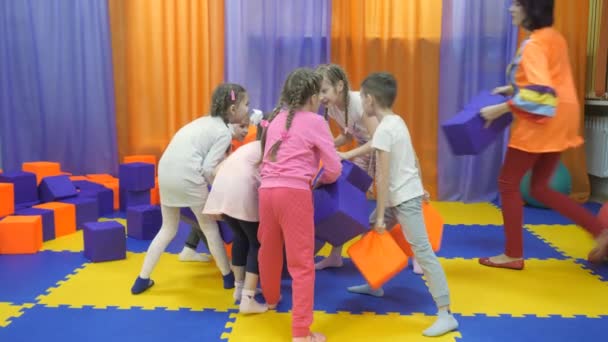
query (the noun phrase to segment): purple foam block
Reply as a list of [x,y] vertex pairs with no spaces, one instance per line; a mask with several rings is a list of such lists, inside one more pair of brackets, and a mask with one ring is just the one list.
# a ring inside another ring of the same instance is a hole
[[342,172],[340,177],[343,178],[363,192],[366,193],[372,184],[373,180],[368,174],[368,173],[350,161],[342,160]]
[[36,175],[34,173],[19,171],[14,172],[8,172],[0,174],[0,183],[12,183],[14,186],[14,202],[15,206],[28,203],[39,203]]
[[85,180],[79,180],[75,181],[72,181],[73,184],[78,190],[83,191],[92,191],[97,190],[101,188],[104,188],[104,186],[100,184]]
[[91,222],[96,222],[99,217],[99,210],[97,198],[93,197],[78,196],[76,197],[60,200],[61,203],[67,203],[75,205],[76,217],[76,223],[77,229],[82,229],[86,223]]
[[162,214],[159,206],[145,205],[140,206],[135,206],[127,209],[127,236],[140,240],[151,240],[156,236],[162,225]]
[[315,240],[314,255],[315,255],[322,249],[325,244],[325,242],[321,240],[315,238]]
[[124,211],[129,208],[133,206],[148,205],[150,204],[150,190],[137,191],[133,191],[121,189],[119,194],[120,198],[120,209]]
[[315,236],[318,240],[329,242],[332,246],[337,246],[341,245],[355,237],[368,231],[369,220],[368,216],[369,206],[365,193],[348,182],[343,179],[339,179],[336,183],[323,186],[314,191],[314,208]]
[[483,93],[472,100],[463,110],[453,117],[443,122],[441,126],[454,155],[476,155],[483,151],[501,135],[505,129],[509,126],[513,119],[512,115],[509,113],[502,116],[496,120],[487,128],[485,128],[486,121],[480,116],[479,112],[483,107],[500,103],[507,101],[503,96]]
[[43,203],[55,201],[60,200],[66,198],[73,197],[77,195],[77,190],[68,176],[64,175],[60,175],[58,176],[51,176],[43,178],[39,186],[39,195],[40,199]]
[[140,191],[152,189],[155,185],[155,172],[153,164],[143,163],[138,162],[136,163],[131,163],[121,164],[119,167],[119,187],[121,190],[134,191]]
[[114,221],[105,221],[103,222],[89,222],[84,225],[83,233],[84,241],[84,256],[93,262],[97,262],[126,259],[126,240],[125,227],[118,222]]
[[54,211],[49,209],[35,208],[25,208],[27,209],[22,209],[15,212],[15,215],[22,216],[41,216],[42,221],[43,233],[43,241],[47,241],[55,239],[55,230],[54,215]]
[[113,191],[103,186],[93,189],[82,190],[79,192],[79,196],[84,197],[96,198],[98,205],[98,213],[99,217],[112,214],[114,211],[114,207],[113,203],[114,199]]

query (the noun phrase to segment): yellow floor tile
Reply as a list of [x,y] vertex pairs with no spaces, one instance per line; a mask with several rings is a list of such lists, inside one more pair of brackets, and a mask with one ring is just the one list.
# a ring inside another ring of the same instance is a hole
[[33,306],[33,304],[13,305],[12,303],[0,302],[0,327],[5,327],[10,324],[10,320],[18,317],[24,314],[20,311]]
[[526,228],[569,257],[581,259],[586,259],[589,252],[595,245],[594,240],[590,234],[579,226],[573,225],[527,225]]
[[518,316],[528,314],[541,316],[556,315],[568,316],[579,315],[595,316],[608,314],[608,283],[602,281],[583,269],[572,260],[526,260],[526,270],[518,271],[486,267],[478,264],[477,260],[442,259],[441,263],[445,268],[452,297],[452,311],[463,315],[484,314],[490,315],[507,314]]
[[233,302],[232,291],[223,289],[221,275],[213,262],[207,263],[189,263],[179,262],[176,255],[163,254],[152,275],[155,285],[145,293],[138,295],[132,295],[130,291],[132,285],[140,271],[145,254],[133,253],[128,252],[125,260],[100,263],[88,263],[74,275],[70,275],[68,280],[61,282],[59,286],[51,289],[49,294],[39,297],[40,303],[52,306],[59,305],[66,305],[79,307],[88,305],[98,307],[117,306],[123,308],[138,306],[146,308],[163,307],[172,309],[185,308],[190,308],[194,310],[201,310],[205,308],[223,311],[236,307]]
[[477,203],[467,204],[460,202],[432,202],[433,206],[439,211],[443,218],[445,224],[456,225],[502,225],[503,223],[501,210],[490,203]]

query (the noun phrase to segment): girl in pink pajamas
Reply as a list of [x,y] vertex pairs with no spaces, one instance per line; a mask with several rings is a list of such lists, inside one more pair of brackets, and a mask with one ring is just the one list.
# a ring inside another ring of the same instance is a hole
[[322,77],[309,68],[299,68],[290,74],[284,84],[278,106],[268,120],[262,136],[261,184],[259,191],[259,216],[260,222],[258,236],[261,246],[258,257],[262,290],[269,307],[275,308],[280,298],[280,289],[284,244],[287,255],[288,270],[293,280],[292,336],[294,341],[325,341],[324,335],[310,332],[313,316],[315,270],[313,257],[314,241],[313,202],[311,184],[318,170],[319,162],[323,161],[324,171],[320,178],[319,183],[331,183],[336,181],[341,172],[340,159],[335,149],[332,136],[323,117],[315,113],[319,106],[319,94]]

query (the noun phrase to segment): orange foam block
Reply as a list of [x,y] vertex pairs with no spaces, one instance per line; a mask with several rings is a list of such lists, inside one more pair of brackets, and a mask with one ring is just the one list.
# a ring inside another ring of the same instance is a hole
[[394,240],[391,235],[387,233],[380,234],[373,230],[364,235],[361,239],[350,246],[347,252],[355,265],[372,289],[378,289],[408,265],[408,257]]
[[227,255],[229,259],[232,259],[232,243],[229,244],[225,243],[224,244],[224,245]]
[[119,186],[119,182],[116,178],[116,180],[103,182],[98,183],[110,189],[113,191],[113,204],[114,210],[119,210],[120,206],[120,197]]
[[85,176],[90,180],[90,181],[99,183],[104,182],[108,182],[117,181],[118,179],[108,174],[89,174]]
[[155,168],[156,171],[157,169],[157,160],[155,155],[128,155],[130,156],[125,156],[123,159],[123,163],[132,163],[139,162],[153,164]]
[[0,254],[33,254],[39,251],[42,246],[42,218],[39,216],[8,216],[0,221]]
[[71,181],[75,181],[90,180],[90,179],[85,176],[71,176],[69,177]]
[[0,217],[6,216],[10,215],[14,213],[14,185],[11,183],[0,183]]
[[34,208],[37,208],[53,210],[54,214],[55,234],[55,238],[71,234],[76,232],[76,209],[75,205],[66,203],[56,202],[50,202],[34,206]]
[[[423,203],[422,207],[425,225],[426,226],[427,234],[433,250],[436,252],[440,249],[441,245],[444,224],[443,219],[438,211],[429,203]],[[398,224],[390,230],[390,234],[401,248],[409,257],[413,257],[413,252],[402,231],[401,226]]]
[[22,171],[30,172],[35,174],[37,179],[37,184],[39,184],[44,177],[61,175],[62,173],[60,168],[60,164],[55,162],[38,161],[36,162],[26,162],[22,163]]

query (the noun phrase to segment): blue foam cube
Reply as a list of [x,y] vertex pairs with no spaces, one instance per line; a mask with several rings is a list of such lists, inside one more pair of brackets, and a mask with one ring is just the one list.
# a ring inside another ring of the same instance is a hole
[[77,195],[77,190],[68,176],[64,175],[60,175],[58,176],[51,176],[43,178],[39,186],[39,195],[40,199],[43,203],[55,201],[60,200],[66,198],[73,197]]
[[366,171],[362,169],[358,166],[351,162],[343,159],[342,164],[342,172],[340,177],[347,181],[361,191],[366,193],[371,186],[373,182],[373,180]]
[[149,205],[151,196],[150,194],[150,190],[136,191],[132,191],[128,190],[120,189],[120,209],[124,211],[131,207],[136,206],[145,205]]
[[155,185],[155,174],[154,165],[146,163],[137,162],[135,163],[131,163],[121,164],[119,167],[119,187],[121,190],[132,191],[140,191],[153,189]]
[[35,204],[39,203],[37,183],[36,175],[34,173],[19,171],[7,172],[0,174],[0,182],[5,183],[12,183],[14,186],[14,203],[16,208],[20,204],[29,204],[33,203]]
[[84,197],[96,198],[98,205],[98,214],[100,217],[114,213],[114,203],[113,205],[114,198],[113,191],[101,185],[99,188],[84,190],[79,191],[79,196]]
[[355,237],[368,231],[369,221],[369,205],[365,193],[344,179],[339,179],[335,183],[322,186],[314,190],[313,194],[314,198],[314,210],[315,236],[318,240],[329,242],[332,246],[337,246],[341,245]]
[[47,241],[55,239],[55,232],[54,211],[49,209],[35,208],[25,208],[15,212],[15,215],[22,216],[41,216],[42,221],[43,235],[43,241]]
[[495,141],[500,136],[513,120],[512,114],[508,113],[495,120],[488,128],[485,128],[486,121],[480,116],[480,111],[484,106],[493,105],[505,102],[506,98],[500,95],[493,95],[487,92],[483,92],[471,100],[465,107],[465,108],[453,117],[440,124],[454,155],[476,155],[480,153]]
[[[218,225],[221,236],[224,242],[228,244],[232,242],[234,237],[232,230],[228,224],[224,221],[216,221]],[[181,209],[181,215],[187,217],[191,223],[195,223],[198,224],[196,217],[190,208],[186,207]]]
[[127,236],[140,240],[151,240],[156,236],[162,225],[162,216],[160,206],[145,205],[140,206],[135,206],[127,209]]
[[97,198],[93,197],[78,196],[71,198],[60,200],[59,202],[72,204],[75,205],[76,217],[76,225],[78,230],[82,229],[86,223],[91,222],[96,222],[99,217],[99,211]]
[[99,262],[126,259],[126,240],[125,227],[117,221],[105,221],[103,222],[87,222],[84,226],[83,230],[84,248],[84,256],[88,259],[94,262]]
[[82,191],[86,191],[97,190],[101,188],[104,188],[104,186],[100,184],[85,180],[75,180],[77,181],[72,181],[73,184],[76,188],[82,192]]

